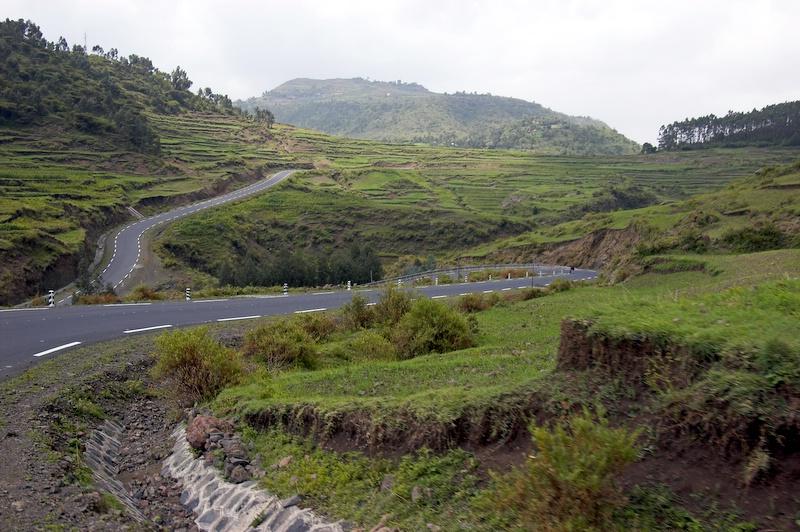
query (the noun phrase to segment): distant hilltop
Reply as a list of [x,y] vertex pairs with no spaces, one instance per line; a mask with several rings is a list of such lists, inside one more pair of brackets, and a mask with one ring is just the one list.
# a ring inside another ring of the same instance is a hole
[[251,112],[257,107],[270,109],[278,121],[342,136],[396,142],[486,148],[506,148],[528,150],[546,154],[597,155],[619,155],[637,153],[641,147],[600,121],[587,117],[570,116],[522,99],[464,92],[443,94],[430,91],[418,83],[374,81],[362,78],[342,79],[320,79],[296,78],[258,96],[234,104]]

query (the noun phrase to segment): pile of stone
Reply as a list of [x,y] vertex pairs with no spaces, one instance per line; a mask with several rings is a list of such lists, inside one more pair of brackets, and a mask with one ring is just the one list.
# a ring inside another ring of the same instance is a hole
[[225,478],[232,483],[241,483],[264,476],[264,471],[250,461],[247,450],[241,439],[234,431],[233,425],[229,422],[210,415],[196,414],[190,420],[186,430],[186,440],[195,451],[203,453],[205,462],[213,465],[222,471]]

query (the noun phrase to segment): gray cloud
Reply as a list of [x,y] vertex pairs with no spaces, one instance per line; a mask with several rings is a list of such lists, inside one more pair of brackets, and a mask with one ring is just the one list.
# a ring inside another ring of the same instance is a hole
[[659,125],[688,116],[747,109],[798,98],[800,42],[795,36],[800,7],[796,1],[680,0],[659,3],[622,0],[592,1],[420,1],[220,1],[84,0],[60,3],[38,0],[4,0],[4,17],[34,19],[52,41],[63,34],[70,43],[89,43],[150,57],[161,70],[170,70],[180,63],[198,86],[210,86],[235,98],[251,97],[294,77],[369,77],[374,79],[416,81],[435,91],[478,91],[533,100],[561,112],[598,117],[639,142],[654,141]]

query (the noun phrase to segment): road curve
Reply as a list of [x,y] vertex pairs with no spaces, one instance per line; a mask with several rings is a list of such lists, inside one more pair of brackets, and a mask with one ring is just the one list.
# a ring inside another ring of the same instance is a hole
[[111,259],[102,272],[98,279],[103,286],[111,285],[116,289],[124,283],[133,272],[141,256],[141,242],[143,234],[150,229],[157,226],[194,213],[209,208],[258,193],[279,183],[290,176],[295,170],[283,170],[267,178],[232,192],[200,202],[178,208],[134,222],[120,230],[114,237]]
[[[361,294],[373,302],[379,298],[380,289],[344,291],[324,291],[284,296],[256,296],[221,299],[84,306],[80,305],[49,308],[5,309],[0,311],[0,380],[19,373],[39,361],[56,356],[71,348],[130,335],[205,323],[253,319],[273,315],[332,310],[348,302],[354,294]],[[597,274],[591,270],[576,270],[570,273],[513,279],[423,287],[416,290],[422,294],[432,298],[456,297],[467,293],[502,292],[534,286],[547,286],[557,277],[579,280],[593,280]]]

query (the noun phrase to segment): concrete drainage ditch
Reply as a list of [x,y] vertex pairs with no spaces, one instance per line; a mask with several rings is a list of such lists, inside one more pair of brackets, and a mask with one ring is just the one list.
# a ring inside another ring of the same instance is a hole
[[[179,425],[172,433],[174,444],[172,452],[162,463],[161,476],[171,478],[179,482],[181,487],[180,502],[188,510],[192,512],[197,529],[208,531],[252,531],[299,532],[303,531],[326,532],[343,532],[348,527],[339,522],[329,523],[309,510],[298,508],[299,498],[295,497],[283,500],[257,487],[256,481],[237,483],[227,481],[218,469],[201,458],[196,458],[187,440],[185,425]],[[148,520],[120,479],[121,445],[124,435],[124,427],[113,421],[107,420],[92,433],[85,445],[85,461],[92,471],[97,486],[115,496],[125,507],[129,515],[138,522],[145,524]]]
[[237,484],[226,481],[216,468],[195,457],[187,440],[184,426],[179,426],[173,434],[175,441],[172,455],[165,460],[163,472],[183,482],[184,489],[180,501],[195,512],[197,526],[202,530],[246,531],[251,530],[286,532],[312,531],[319,532],[343,532],[343,527],[338,523],[327,523],[307,509],[298,508],[299,499],[295,497],[283,501],[256,487],[256,481],[250,481]]

